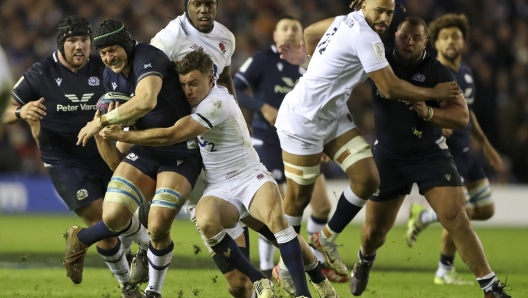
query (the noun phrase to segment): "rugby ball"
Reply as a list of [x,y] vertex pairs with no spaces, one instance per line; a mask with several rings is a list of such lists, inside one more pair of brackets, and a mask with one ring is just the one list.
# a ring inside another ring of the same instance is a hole
[[[113,102],[117,102],[121,104],[123,104],[127,102],[130,98],[129,96],[123,93],[119,92],[108,92],[100,97],[97,103],[96,108],[100,111],[101,115],[105,115],[108,111],[109,105]],[[125,123],[123,123],[123,126],[131,126],[135,123],[134,119],[133,121],[129,121]]]

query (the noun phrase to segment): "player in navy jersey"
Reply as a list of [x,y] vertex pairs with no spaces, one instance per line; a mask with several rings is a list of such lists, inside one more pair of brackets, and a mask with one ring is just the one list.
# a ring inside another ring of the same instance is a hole
[[[240,106],[250,110],[253,115],[252,128],[253,132],[252,137],[253,144],[262,162],[273,175],[279,185],[279,189],[284,198],[285,183],[284,168],[281,148],[274,123],[281,103],[287,93],[291,90],[305,71],[303,68],[289,63],[281,59],[277,47],[286,42],[299,44],[302,38],[302,26],[299,21],[290,16],[284,16],[277,23],[273,36],[275,44],[265,51],[258,52],[244,63],[235,77],[234,82]],[[313,211],[307,225],[308,233],[312,234],[321,230],[326,223],[331,206],[326,193],[326,182],[323,174],[316,180],[315,195],[311,203]],[[274,259],[275,246],[264,237],[260,235],[259,242],[260,268],[269,278],[274,267]],[[342,276],[335,276],[335,270],[329,268],[323,269],[331,281],[343,281]],[[299,233],[301,223],[291,223]],[[249,87],[252,91],[253,98],[244,92]],[[323,255],[318,255],[318,259],[324,263]],[[281,268],[285,268],[280,261]],[[249,119],[245,119],[250,123]]]
[[[170,237],[170,229],[173,221],[192,189],[202,168],[201,156],[195,140],[189,140],[164,147],[134,146],[116,169],[107,189],[103,211],[103,221],[111,232],[132,237],[140,244],[142,250],[147,251],[150,277],[146,292],[147,297],[161,297],[162,285],[173,254],[174,244]],[[131,96],[130,100],[108,113],[89,122],[78,134],[78,145],[85,145],[91,137],[107,126],[135,120],[135,128],[142,129],[170,127],[177,120],[191,113],[191,108],[184,95],[174,65],[162,51],[149,44],[138,44],[132,39],[126,26],[118,20],[107,20],[100,25],[96,31],[94,40],[96,47],[106,67],[104,74],[104,83],[106,91],[121,92]],[[138,235],[138,231],[144,230],[138,219],[134,214],[139,205],[145,202],[147,197],[153,197],[148,220],[150,239],[147,234]],[[106,236],[94,230],[93,238]],[[92,244],[79,239],[85,245]]]
[[[78,131],[93,118],[98,98],[105,92],[102,80],[104,65],[99,57],[90,55],[92,40],[92,30],[88,21],[80,16],[69,16],[59,22],[57,44],[59,50],[35,64],[25,72],[12,90],[12,102],[4,118],[4,123],[13,123],[19,119],[23,119],[29,123],[41,151],[41,158],[50,176],[55,188],[70,210],[74,211],[87,226],[93,226],[102,220],[102,209],[103,197],[112,172],[98,153],[95,142],[91,140],[83,147],[75,146]],[[97,242],[97,250],[122,285],[124,297],[137,297],[140,293],[129,285],[128,263],[122,256],[123,249],[119,240],[114,236]],[[84,258],[83,254],[64,259],[69,276],[74,283],[81,283],[82,275],[71,271],[72,262]]]
[[[474,101],[476,91],[471,69],[462,60],[464,45],[469,33],[469,26],[467,18],[463,15],[447,14],[430,23],[429,32],[430,39],[438,50],[437,59],[454,74],[468,104],[470,119],[469,123],[466,127],[454,130],[444,129],[444,134],[447,138],[447,144],[463,182],[467,189],[466,198],[466,209],[471,220],[488,220],[494,213],[494,204],[489,183],[480,163],[470,149],[471,136],[483,150],[486,157],[491,166],[496,170],[500,169],[502,162],[498,154],[482,131],[474,114],[471,109]],[[443,229],[442,236],[441,255],[438,269],[435,275],[434,284],[447,284],[462,285],[471,283],[460,278],[453,266],[456,247],[451,237],[447,231]],[[408,245],[412,247],[415,243],[417,235],[432,222],[438,222],[438,218],[434,210],[425,208],[420,205],[412,205],[411,212],[406,236]]]
[[[417,183],[419,190],[436,212],[442,224],[451,234],[462,257],[479,282],[484,292],[485,297],[508,297],[490,267],[479,239],[471,226],[464,207],[464,194],[461,180],[442,134],[442,128],[463,128],[468,124],[469,116],[467,105],[461,93],[456,99],[448,100],[411,103],[404,101],[389,101],[379,89],[373,85],[374,114],[377,140],[374,147],[373,155],[380,174],[380,188],[367,203],[365,223],[362,228],[362,244],[350,280],[350,289],[353,295],[361,295],[366,288],[369,278],[369,273],[376,257],[377,249],[383,245],[406,195],[409,194],[413,183]],[[427,26],[421,18],[409,17],[400,23],[396,32],[395,49],[386,53],[386,57],[397,76],[417,86],[432,87],[439,83],[453,81],[454,75],[424,49],[427,43]]]

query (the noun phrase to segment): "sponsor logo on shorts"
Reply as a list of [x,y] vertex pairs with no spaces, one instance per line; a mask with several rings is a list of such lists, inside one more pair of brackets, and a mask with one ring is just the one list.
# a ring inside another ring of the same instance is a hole
[[177,166],[179,166],[183,161],[184,160],[177,160]]
[[231,178],[237,175],[238,175],[239,171],[237,170],[238,171],[234,171],[229,173],[225,175],[225,178],[226,180]]
[[81,189],[77,191],[76,195],[78,200],[80,201],[88,197],[88,191],[85,189]]
[[136,161],[139,157],[133,153],[129,153],[126,157],[128,159],[133,160],[131,161]]
[[305,142],[304,141],[301,145],[302,148],[305,149],[310,149],[310,148],[312,144]]

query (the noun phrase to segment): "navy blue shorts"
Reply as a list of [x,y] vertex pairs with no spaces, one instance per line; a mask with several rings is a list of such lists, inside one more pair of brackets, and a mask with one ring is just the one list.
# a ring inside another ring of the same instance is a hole
[[282,150],[280,146],[280,143],[268,142],[264,140],[257,139],[253,137],[253,143],[254,147],[258,154],[260,158],[261,163],[265,166],[268,171],[272,173],[274,179],[276,180],[278,184],[282,184],[286,182],[286,179],[284,175],[284,166],[282,158]]
[[393,155],[386,151],[383,151],[375,146],[373,152],[374,157],[380,176],[380,189],[370,199],[374,201],[386,201],[402,195],[406,195],[410,194],[413,183],[417,183],[421,195],[434,187],[443,186],[450,186],[454,187],[463,185],[453,160],[448,150],[440,150],[418,156],[412,154],[408,159]]
[[71,166],[51,165],[45,167],[49,175],[56,190],[68,207],[72,211],[88,205],[97,200],[103,198],[106,192],[107,186],[113,173],[104,161],[90,166]]
[[156,150],[156,148],[136,145],[132,147],[123,161],[133,166],[139,170],[144,174],[155,180],[157,179],[157,174],[165,171],[177,173],[185,177],[192,186],[194,186],[203,166],[202,159],[199,148],[191,149],[180,149],[171,151],[167,150],[164,151]]
[[453,159],[460,175],[463,183],[468,183],[480,180],[487,178],[481,163],[479,159],[475,155],[468,151],[469,152],[452,152]]

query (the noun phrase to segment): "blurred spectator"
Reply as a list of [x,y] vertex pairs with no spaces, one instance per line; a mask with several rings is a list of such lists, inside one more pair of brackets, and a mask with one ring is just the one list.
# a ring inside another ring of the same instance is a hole
[[[505,157],[512,173],[497,173],[497,182],[528,182],[528,3],[524,0],[399,0],[407,9],[406,13],[397,10],[386,42],[387,46],[392,46],[395,27],[405,16],[416,15],[429,22],[436,17],[447,12],[465,13],[470,20],[471,31],[466,58],[473,70],[478,87],[474,108],[481,125],[491,142]],[[89,18],[94,28],[108,17],[122,20],[131,30],[134,37],[141,42],[147,42],[173,18],[183,13],[183,0],[3,0],[0,4],[0,42],[4,47],[9,58],[14,76],[18,77],[35,62],[47,55],[56,48],[56,23],[65,15],[77,13]],[[296,17],[305,26],[322,19],[349,12],[350,0],[218,0],[218,21],[224,24],[235,34],[237,45],[231,68],[235,72],[243,62],[257,50],[267,47],[270,43],[274,25],[280,16],[286,14]],[[17,152],[17,158],[0,160],[0,165],[9,160],[10,166],[0,166],[2,172],[22,171],[26,173],[40,173],[38,157],[31,138],[26,126],[21,125],[9,130],[0,143],[0,151],[5,152]],[[369,89],[367,83],[365,88],[357,88],[348,104],[359,126],[368,140],[374,142],[374,137]],[[13,141],[21,131],[26,131],[24,141]]]

